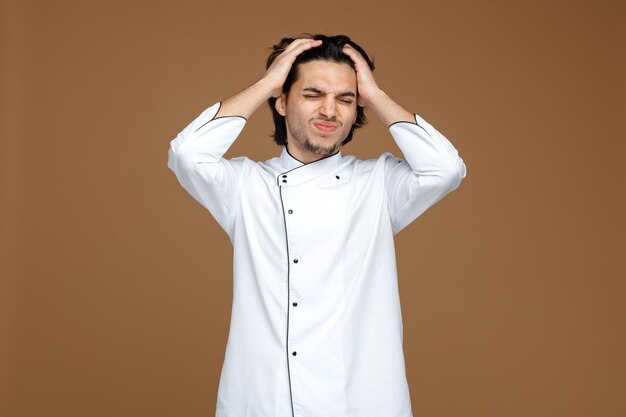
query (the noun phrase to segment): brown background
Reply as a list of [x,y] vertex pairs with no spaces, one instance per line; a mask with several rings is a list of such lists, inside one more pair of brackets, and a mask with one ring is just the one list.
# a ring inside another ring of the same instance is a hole
[[[468,175],[462,185],[398,235],[397,242],[407,370],[415,417],[619,417],[626,415],[626,341],[624,128],[625,95],[626,8],[617,1],[531,1],[333,2],[85,1],[22,1],[1,3],[2,75],[1,231],[0,342],[0,415],[10,417],[211,416],[214,408],[229,323],[232,291],[230,242],[208,213],[186,193],[166,166],[169,141],[206,107],[239,91],[262,76],[267,49],[281,37],[306,32],[347,33],[376,59],[378,83],[401,104],[428,120],[452,141],[467,164]],[[280,152],[271,141],[269,112],[265,107],[253,116],[227,156],[246,155],[262,161]],[[374,115],[343,151],[367,158],[399,149]]]

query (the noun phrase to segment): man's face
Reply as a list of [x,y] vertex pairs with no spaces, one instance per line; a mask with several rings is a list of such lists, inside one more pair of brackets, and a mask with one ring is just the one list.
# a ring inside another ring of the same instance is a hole
[[276,100],[276,110],[285,117],[287,129],[287,148],[293,156],[305,163],[313,161],[336,152],[349,133],[356,119],[357,111],[357,85],[356,74],[353,68],[347,64],[328,61],[311,61],[298,66],[298,78],[292,85],[286,97],[285,93]]

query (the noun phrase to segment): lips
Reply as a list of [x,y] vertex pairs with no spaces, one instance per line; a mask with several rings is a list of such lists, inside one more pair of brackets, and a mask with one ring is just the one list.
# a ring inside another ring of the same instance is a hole
[[328,133],[333,132],[337,129],[337,125],[333,123],[332,123],[317,121],[318,122],[314,122],[314,126],[320,131]]

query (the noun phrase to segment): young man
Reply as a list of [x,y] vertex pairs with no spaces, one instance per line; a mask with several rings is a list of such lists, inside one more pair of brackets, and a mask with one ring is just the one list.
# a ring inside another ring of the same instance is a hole
[[[379,88],[372,74],[373,65],[364,50],[345,36],[316,36],[296,39],[283,39],[269,56],[266,74],[256,83],[230,98],[207,109],[170,142],[168,165],[183,186],[200,204],[207,208],[228,235],[234,247],[234,280],[231,324],[218,393],[216,417],[412,417],[402,346],[402,325],[393,236],[459,185],[467,170],[453,145],[427,122],[401,107]],[[240,133],[249,117],[266,99],[272,108],[276,129],[274,140],[283,147],[280,156],[258,163],[245,157],[229,159],[221,158]],[[341,148],[364,122],[363,108],[367,108],[387,126],[406,159],[398,159],[387,152],[372,161],[341,154]]]

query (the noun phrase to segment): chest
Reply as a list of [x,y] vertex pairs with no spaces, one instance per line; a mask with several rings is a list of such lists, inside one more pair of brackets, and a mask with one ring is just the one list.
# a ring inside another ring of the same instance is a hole
[[283,240],[287,236],[292,244],[318,249],[322,252],[340,250],[350,238],[361,235],[377,225],[381,217],[385,215],[385,200],[383,183],[374,175],[358,175],[349,170],[331,172],[311,178],[302,179],[288,172],[284,179],[280,173],[273,175],[250,173],[242,189],[237,220],[239,227],[246,230],[247,239],[270,240]]
[[332,239],[341,239],[352,214],[350,203],[353,193],[352,184],[346,177],[343,181],[334,174],[297,184],[284,184],[274,178],[251,178],[240,197],[240,203],[237,221],[241,225],[245,225],[247,230],[254,229],[259,238],[263,235],[272,236],[278,231],[281,235],[288,234],[294,242],[327,242]]

